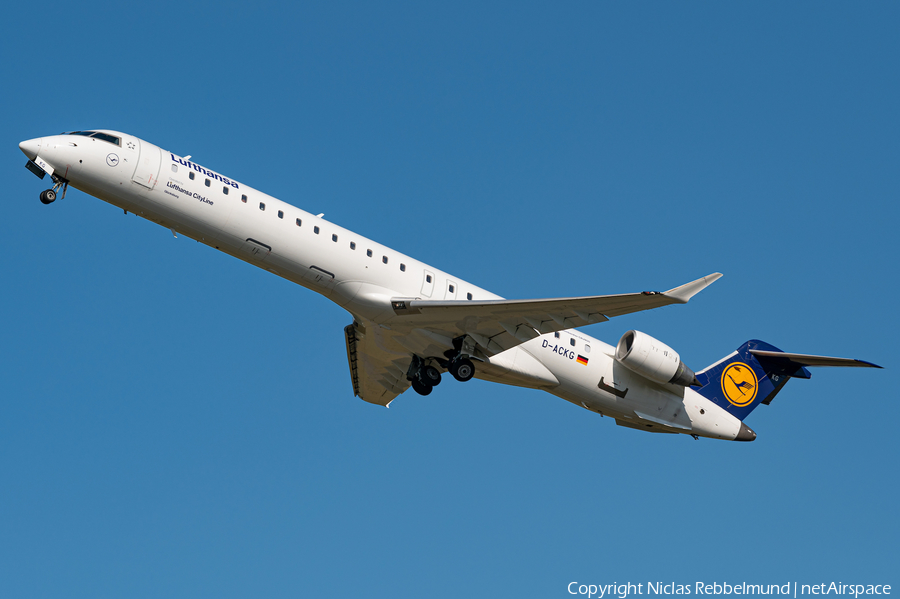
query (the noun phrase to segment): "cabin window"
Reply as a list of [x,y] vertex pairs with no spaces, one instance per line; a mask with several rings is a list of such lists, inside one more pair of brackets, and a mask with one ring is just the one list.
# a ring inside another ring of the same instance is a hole
[[243,203],[247,203],[247,196],[244,194],[242,194],[241,200]]
[[190,180],[194,180],[195,178],[195,174],[192,170],[190,173],[189,171],[189,178]]
[[173,164],[172,163],[171,168],[172,172],[176,172],[176,174],[178,170],[177,165]]
[[314,226],[314,232],[315,234],[319,234],[320,230],[318,226]]
[[467,299],[472,301],[473,297],[471,293],[467,293]]
[[350,248],[351,250],[355,250],[356,248],[356,243],[352,241],[350,243]]
[[223,186],[223,193],[226,195],[228,195],[229,191],[229,187],[225,186],[224,188]]
[[455,289],[454,285],[450,285],[448,286],[448,290],[450,293],[454,293]]
[[388,258],[387,256],[383,256],[383,260],[382,258],[384,264],[388,264]]
[[576,342],[574,338],[570,338],[570,344],[573,348],[574,347],[576,346]]
[[296,224],[296,226],[300,227],[302,224],[302,220],[299,218],[297,218],[295,222]]
[[560,334],[559,332],[555,332],[554,335],[555,338],[558,339],[560,338]]
[[332,238],[333,242],[337,242],[338,240],[338,235],[334,234],[333,233]]
[[277,214],[277,215],[279,219],[283,219],[284,215],[284,212],[280,210],[279,210]]
[[262,211],[266,210],[265,209],[265,203],[261,202],[260,201],[259,208]]
[[590,353],[590,345],[588,345],[586,344],[584,348],[585,353]]
[[406,270],[406,265],[402,263],[400,265],[400,270],[403,272],[407,271]]
[[210,187],[211,183],[210,179],[205,179],[205,185],[206,187]]
[[432,277],[429,273],[429,275],[426,275],[426,281],[427,283],[431,283],[432,281]]
[[371,249],[368,249],[366,253],[368,257],[372,257],[373,255],[373,253]]

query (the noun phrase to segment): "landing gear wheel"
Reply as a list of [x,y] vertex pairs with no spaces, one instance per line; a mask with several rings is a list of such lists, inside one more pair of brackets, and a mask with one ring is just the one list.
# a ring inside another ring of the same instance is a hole
[[423,381],[427,384],[431,386],[436,386],[440,384],[441,380],[441,375],[440,371],[436,368],[432,366],[428,366],[422,370],[422,375]]
[[40,200],[43,204],[48,205],[56,200],[56,193],[53,189],[49,189],[44,191],[40,193]]
[[457,380],[461,382],[465,382],[471,379],[474,375],[475,371],[474,366],[470,360],[463,358],[452,363],[449,370],[452,375]]
[[412,379],[412,387],[419,395],[426,396],[430,394],[432,390],[432,387],[422,383],[417,379]]

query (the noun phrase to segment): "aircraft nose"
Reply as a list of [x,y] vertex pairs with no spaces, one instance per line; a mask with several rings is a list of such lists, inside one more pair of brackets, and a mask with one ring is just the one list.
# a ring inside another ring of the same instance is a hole
[[31,160],[34,160],[37,156],[40,149],[42,138],[36,138],[20,142],[19,147],[22,152]]
[[756,440],[757,434],[745,424],[741,422],[741,427],[739,432],[735,439],[737,441],[743,441],[747,442]]

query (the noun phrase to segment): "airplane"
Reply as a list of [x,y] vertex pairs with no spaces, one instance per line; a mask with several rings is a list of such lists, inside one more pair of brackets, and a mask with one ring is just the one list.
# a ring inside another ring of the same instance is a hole
[[353,321],[344,330],[350,378],[354,395],[369,403],[386,406],[411,387],[420,395],[429,395],[447,373],[462,383],[472,378],[545,391],[585,409],[614,419],[617,425],[642,431],[751,442],[758,436],[743,420],[760,404],[769,404],[791,378],[810,378],[808,367],[882,367],[860,360],[784,352],[760,340],[749,340],[715,363],[695,373],[673,349],[641,331],[627,331],[613,347],[576,329],[622,315],[686,302],[723,275],[714,273],[666,291],[544,299],[505,299],[453,275],[411,258],[201,165],[129,134],[99,128],[25,140],[18,145],[27,158],[26,168],[42,179],[48,175],[54,186],[40,193],[41,203],[50,204],[70,186],[134,214],[319,293],[350,312]]

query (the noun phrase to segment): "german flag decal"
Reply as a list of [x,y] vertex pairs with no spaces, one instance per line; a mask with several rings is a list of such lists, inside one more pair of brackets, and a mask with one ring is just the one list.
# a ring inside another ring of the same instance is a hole
[[581,355],[577,355],[577,362],[582,365],[587,365],[588,363],[588,358],[585,357]]

